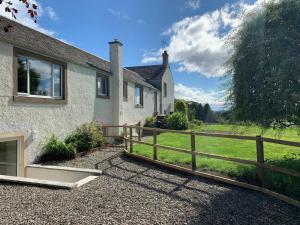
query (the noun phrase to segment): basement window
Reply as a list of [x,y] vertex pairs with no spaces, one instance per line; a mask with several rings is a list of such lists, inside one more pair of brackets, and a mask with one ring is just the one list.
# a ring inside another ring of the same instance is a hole
[[18,176],[18,160],[19,162],[18,155],[18,141],[16,140],[6,140],[0,142],[0,175],[14,176]]

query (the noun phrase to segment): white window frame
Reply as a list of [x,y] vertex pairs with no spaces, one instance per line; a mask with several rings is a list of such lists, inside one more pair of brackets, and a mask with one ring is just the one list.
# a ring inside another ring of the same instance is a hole
[[[12,138],[0,138],[0,142],[6,142],[13,141],[17,141],[17,160],[16,165],[17,175],[16,175],[17,177],[20,176],[20,171],[21,167],[20,169],[21,153],[21,143],[20,138],[14,137],[10,137]],[[0,163],[3,165],[9,165],[9,163],[1,162]]]
[[[56,99],[60,100],[63,99],[63,66],[59,64],[54,63],[44,60],[42,60],[38,58],[36,58],[21,54],[19,54],[17,55],[17,59],[18,61],[18,57],[22,57],[26,58],[27,76],[27,93],[17,91],[18,95],[21,96],[32,97],[50,99]],[[51,76],[52,96],[34,95],[30,94],[30,76],[29,59],[42,61],[43,62],[51,65]],[[54,80],[53,69],[55,65],[60,66],[61,69],[60,74],[60,80],[61,78],[60,86],[60,90],[61,96],[54,96]],[[19,74],[17,72],[17,80]]]

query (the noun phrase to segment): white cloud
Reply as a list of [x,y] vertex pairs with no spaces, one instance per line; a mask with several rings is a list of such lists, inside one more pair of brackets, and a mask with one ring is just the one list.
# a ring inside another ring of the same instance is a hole
[[141,19],[138,19],[137,22],[141,24],[145,24],[145,21]]
[[187,0],[186,3],[186,7],[190,8],[194,10],[198,9],[199,7],[200,9],[200,0]]
[[119,17],[125,20],[132,20],[132,18],[128,15],[117,10],[115,10],[110,8],[109,7],[108,12],[117,17]]
[[[231,48],[231,46],[225,42],[238,28],[243,18],[244,14],[262,6],[264,2],[273,1],[271,0],[258,0],[253,4],[247,4],[242,1],[232,4],[227,4],[221,8],[201,15],[185,18],[175,23],[168,29],[161,34],[169,37],[169,43],[165,48],[169,53],[171,62],[178,64],[178,71],[187,72],[193,72],[198,73],[207,77],[219,77],[225,75],[226,71],[224,64]],[[162,49],[159,49],[153,52],[145,52],[141,63],[160,62]]]
[[175,97],[181,99],[198,102],[201,103],[207,103],[211,105],[211,106],[214,110],[218,110],[223,109],[225,103],[225,99],[224,98],[225,92],[224,90],[220,91],[206,91],[200,88],[190,87],[184,85],[180,83],[175,85]]
[[131,17],[127,14],[122,12],[121,11],[110,8],[106,10],[108,11],[108,12],[112,14],[112,15],[120,18],[124,20],[133,21],[134,21],[140,24],[145,24],[145,21],[141,19],[136,19],[136,20]]
[[45,8],[45,11],[51,20],[52,19],[53,21],[57,21],[59,19],[58,16],[52,7],[48,6]]
[[[40,26],[40,25],[38,22],[36,23],[31,19],[27,12],[27,10],[24,4],[18,0],[11,0],[12,3],[14,8],[18,9],[18,13],[16,15],[17,18],[16,21],[22,24],[32,28],[48,35],[53,36],[55,35],[55,32],[51,30],[46,29]],[[30,3],[35,4],[38,6],[37,13],[38,11],[38,17],[39,17],[43,16],[45,11],[44,10],[41,4],[35,0],[31,0]],[[0,15],[1,15],[14,20],[10,13],[6,13],[5,10],[5,6],[4,1],[1,6],[0,4]]]

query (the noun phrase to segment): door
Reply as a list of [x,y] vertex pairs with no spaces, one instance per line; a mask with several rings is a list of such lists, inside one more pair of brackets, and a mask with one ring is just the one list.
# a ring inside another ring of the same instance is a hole
[[154,92],[154,113],[157,113],[157,92]]
[[18,141],[16,140],[11,140],[7,141],[1,141],[0,144],[0,175],[17,176],[18,174]]

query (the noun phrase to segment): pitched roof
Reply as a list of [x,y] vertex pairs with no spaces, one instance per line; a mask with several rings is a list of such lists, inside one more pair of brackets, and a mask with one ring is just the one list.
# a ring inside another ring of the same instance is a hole
[[134,71],[144,78],[144,79],[158,89],[161,90],[162,86],[161,82],[161,78],[164,73],[166,69],[167,68],[163,65],[150,65],[148,66],[141,66],[131,67],[127,67],[127,69]]
[[163,74],[165,71],[166,67],[162,65],[151,65],[147,66],[143,66],[129,67],[125,67],[128,69],[134,71],[139,74],[144,78],[147,80],[151,80],[160,79],[160,78]]
[[[0,15],[0,40],[11,44],[16,47],[34,52],[43,55],[54,58],[58,60],[65,61],[91,68],[91,67],[105,72],[110,73],[110,62],[107,61],[99,57],[59,40],[28,27]],[[124,79],[129,81],[133,81],[147,87],[157,89],[149,83],[145,79],[135,72],[124,68]],[[7,25],[13,26],[12,31],[10,32],[5,32],[4,29]]]

